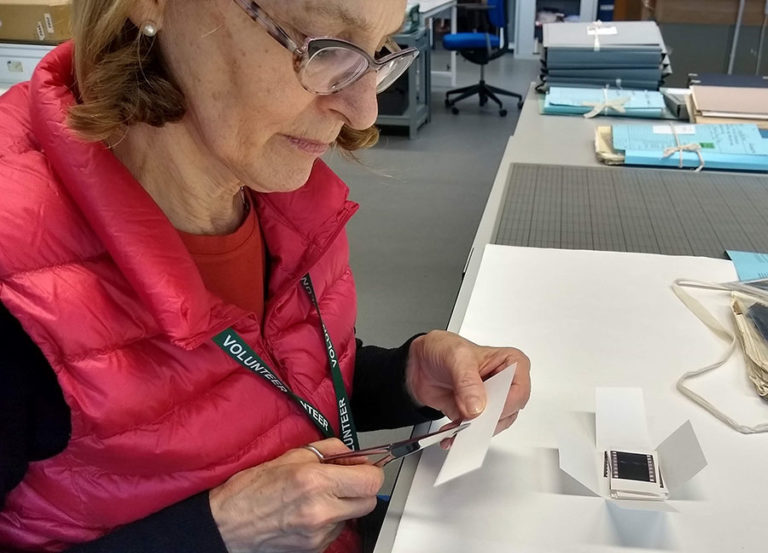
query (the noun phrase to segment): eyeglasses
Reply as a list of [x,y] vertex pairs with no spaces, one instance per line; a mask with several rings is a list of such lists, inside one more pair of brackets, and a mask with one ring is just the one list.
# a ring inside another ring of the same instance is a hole
[[234,0],[254,20],[262,25],[268,34],[294,55],[294,69],[302,86],[308,91],[320,95],[328,95],[333,94],[349,86],[370,72],[376,73],[377,93],[381,92],[390,86],[404,73],[419,54],[416,48],[401,49],[390,39],[384,46],[389,53],[376,59],[355,44],[344,40],[328,37],[308,37],[300,47],[294,40],[252,0]]

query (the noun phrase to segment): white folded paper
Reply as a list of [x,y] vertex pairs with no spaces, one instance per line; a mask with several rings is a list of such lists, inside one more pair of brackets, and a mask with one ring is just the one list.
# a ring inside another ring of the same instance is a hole
[[471,421],[471,425],[458,434],[455,439],[438,475],[434,485],[438,486],[452,479],[477,469],[482,466],[498,421],[503,409],[516,369],[516,363],[507,367],[484,382],[487,400],[485,409],[479,416]]

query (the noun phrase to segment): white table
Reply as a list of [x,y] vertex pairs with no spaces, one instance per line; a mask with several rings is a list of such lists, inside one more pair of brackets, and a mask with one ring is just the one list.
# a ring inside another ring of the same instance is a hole
[[[451,33],[457,33],[457,0],[419,0],[419,11],[421,19],[428,28],[430,36],[433,41],[433,19],[438,15],[450,10],[451,24]],[[436,82],[442,85],[456,87],[456,51],[450,52],[450,70],[446,71],[438,71],[433,69],[431,73],[433,85]]]

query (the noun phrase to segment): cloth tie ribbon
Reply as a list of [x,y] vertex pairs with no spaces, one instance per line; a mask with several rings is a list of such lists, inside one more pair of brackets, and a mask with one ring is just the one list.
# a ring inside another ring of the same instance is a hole
[[582,106],[592,107],[593,109],[587,113],[583,114],[583,118],[593,118],[602,112],[606,116],[609,109],[613,110],[618,113],[626,113],[625,104],[631,99],[628,97],[619,97],[608,100],[607,89],[603,89],[603,101],[599,102],[583,102]]
[[597,20],[588,25],[587,30],[588,34],[593,34],[594,38],[593,50],[596,52],[601,50],[600,49],[599,31],[603,24],[601,20]]
[[677,132],[675,126],[670,124],[670,128],[672,129],[672,134],[675,140],[676,144],[665,149],[663,153],[662,159],[665,159],[677,152],[679,153],[679,168],[683,168],[683,163],[684,159],[683,152],[687,151],[694,152],[697,154],[699,161],[699,165],[695,170],[695,172],[699,172],[705,167],[705,162],[701,152],[701,144],[695,143],[681,144],[678,133]]

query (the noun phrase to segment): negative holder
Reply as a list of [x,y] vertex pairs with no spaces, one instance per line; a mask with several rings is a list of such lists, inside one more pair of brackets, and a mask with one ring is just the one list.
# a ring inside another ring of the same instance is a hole
[[616,450],[607,450],[604,455],[604,476],[609,478],[610,496],[616,499],[631,499],[664,500],[668,495],[668,491],[664,485],[659,469],[658,455],[655,451],[643,452]]

